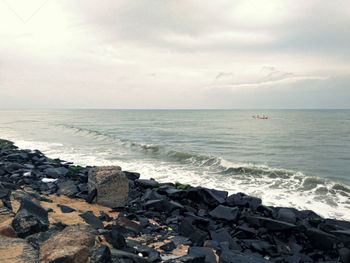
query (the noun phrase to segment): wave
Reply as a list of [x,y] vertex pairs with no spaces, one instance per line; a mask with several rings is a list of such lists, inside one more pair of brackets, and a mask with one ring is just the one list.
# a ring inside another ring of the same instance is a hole
[[[157,158],[171,162],[175,162],[181,164],[186,164],[207,169],[225,176],[247,176],[259,178],[265,177],[271,179],[292,179],[300,182],[299,190],[310,190],[316,188],[320,185],[330,184],[330,181],[324,178],[312,176],[306,176],[301,172],[282,168],[270,167],[266,165],[259,165],[251,163],[233,163],[217,156],[203,155],[191,152],[187,152],[175,150],[170,150],[161,145],[140,143],[125,139],[118,138],[114,135],[97,131],[91,129],[78,127],[73,125],[59,125],[59,126],[70,129],[78,133],[82,133],[95,139],[108,140],[108,143],[112,142],[125,147],[134,150],[136,149],[144,154]],[[348,192],[350,188],[340,183],[334,183],[331,189]]]
[[[179,181],[195,185],[209,186],[226,190],[232,193],[240,191],[260,197],[269,205],[280,205],[293,206],[300,209],[312,209],[325,216],[346,219],[350,219],[350,188],[342,183],[319,177],[306,175],[299,171],[251,163],[235,163],[220,157],[170,149],[162,145],[148,144],[117,138],[115,135],[70,125],[63,125],[64,128],[84,136],[101,141],[108,146],[116,144],[118,149],[123,148],[140,154],[139,161],[132,160],[128,161],[114,158],[116,164],[123,165],[123,168],[136,170],[146,177],[153,177],[161,181]],[[104,157],[101,152],[100,157]],[[70,158],[75,158],[71,154]]]

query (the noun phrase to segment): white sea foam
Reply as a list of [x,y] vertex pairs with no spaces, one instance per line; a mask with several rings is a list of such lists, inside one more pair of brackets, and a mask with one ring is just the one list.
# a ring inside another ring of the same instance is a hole
[[71,161],[79,165],[119,165],[125,170],[141,172],[142,178],[154,178],[162,182],[173,182],[177,181],[190,184],[196,186],[202,186],[226,190],[230,193],[243,192],[247,194],[262,198],[265,205],[282,206],[290,206],[301,210],[310,209],[325,217],[350,220],[350,208],[349,193],[346,192],[347,188],[339,190],[336,189],[336,183],[321,178],[307,177],[302,172],[296,172],[284,169],[272,168],[265,165],[257,165],[241,163],[234,163],[224,160],[211,164],[213,165],[227,168],[227,171],[232,168],[234,172],[228,173],[214,174],[210,167],[199,172],[187,165],[172,163],[166,161],[138,160],[121,160],[111,158],[111,153],[102,151],[96,152],[86,151],[86,149],[67,146],[61,143],[55,143],[39,141],[34,141],[16,140],[16,138],[7,138],[15,141],[20,148],[39,149],[50,157]]

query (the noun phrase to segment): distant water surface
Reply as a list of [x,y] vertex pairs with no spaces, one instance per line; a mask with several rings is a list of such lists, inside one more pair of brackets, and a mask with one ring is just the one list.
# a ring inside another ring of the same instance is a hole
[[[265,205],[292,206],[302,209],[312,209],[324,216],[337,218],[350,219],[350,110],[273,110],[269,111],[225,110],[73,110],[19,111],[1,110],[0,115],[0,138],[14,140],[18,146],[31,149],[36,148],[53,157],[57,157],[83,165],[120,165],[125,170],[139,171],[145,179],[151,177],[161,181],[176,181],[228,190],[230,193],[242,192],[263,198]],[[255,114],[268,115],[271,119],[263,120],[251,118]]]

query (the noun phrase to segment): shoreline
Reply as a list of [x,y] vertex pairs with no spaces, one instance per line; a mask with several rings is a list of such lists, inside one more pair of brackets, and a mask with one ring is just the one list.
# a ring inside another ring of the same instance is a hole
[[[261,199],[240,193],[230,195],[225,191],[172,183],[160,183],[150,179],[139,179],[139,173],[122,171],[123,176],[127,178],[129,186],[128,199],[125,205],[114,209],[97,207],[88,187],[90,167],[76,166],[58,159],[50,159],[39,151],[19,150],[12,142],[0,139],[0,193],[3,215],[0,219],[0,252],[16,240],[24,247],[29,254],[19,253],[18,258],[30,256],[34,260],[26,262],[50,262],[49,253],[44,251],[52,242],[51,247],[56,243],[70,244],[69,237],[59,239],[59,235],[68,230],[92,236],[95,241],[88,245],[84,242],[74,251],[69,250],[67,246],[62,249],[56,248],[59,252],[55,259],[65,257],[75,263],[78,257],[90,258],[90,262],[117,262],[121,259],[126,259],[130,262],[283,262],[350,262],[350,221],[323,218],[310,210],[300,211],[290,207],[280,207],[264,206]],[[71,213],[76,216],[71,227],[68,219],[64,221],[62,215]],[[14,218],[30,224],[29,229],[24,229],[26,224],[14,224]],[[87,200],[92,205],[78,211]],[[78,206],[70,207],[74,200],[81,202]],[[75,210],[67,213],[61,211],[69,208]],[[98,256],[110,261],[97,261]],[[60,205],[61,212],[54,211]],[[4,238],[4,233],[13,239]],[[80,225],[89,226],[81,230]],[[21,262],[15,259],[7,262]],[[53,205],[43,205],[42,201]]]
[[[129,160],[119,160],[105,158],[106,151],[102,154],[88,154],[83,150],[79,150],[79,146],[84,147],[84,142],[80,145],[75,145],[75,150],[60,143],[31,140],[17,140],[16,136],[4,138],[11,141],[15,141],[17,146],[24,149],[37,149],[41,150],[51,158],[60,158],[71,161],[78,165],[85,166],[93,164],[99,166],[117,165],[125,169],[139,172],[144,179],[153,178],[161,182],[173,182],[178,181],[196,186],[203,186],[228,191],[230,194],[238,192],[242,192],[263,199],[265,205],[272,206],[276,206],[293,207],[300,210],[312,210],[319,214],[323,217],[349,221],[350,219],[349,198],[350,188],[345,182],[316,176],[312,176],[296,170],[289,170],[285,168],[263,165],[247,163],[231,163],[219,157],[216,158],[223,163],[219,171],[214,171],[206,170],[201,174],[196,167],[188,167],[192,164],[182,164],[182,166],[169,164],[160,164],[160,166],[155,166],[153,162],[138,160],[134,163]],[[249,176],[245,178],[244,173],[245,168],[249,172],[257,172],[264,175],[259,179],[251,180]],[[237,170],[238,179],[235,174],[231,175],[226,175],[222,169]],[[275,173],[282,173],[281,178],[273,179],[276,177]],[[228,184],[222,184],[222,180],[228,180]],[[212,176],[210,172],[214,172],[216,176]],[[285,174],[290,175],[286,180]],[[284,187],[289,182],[291,185]]]

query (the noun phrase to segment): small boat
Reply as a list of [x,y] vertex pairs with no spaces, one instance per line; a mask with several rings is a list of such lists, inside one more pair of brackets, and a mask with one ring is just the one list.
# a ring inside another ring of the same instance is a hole
[[260,116],[261,115],[253,115],[252,117],[255,119],[265,119],[263,120],[269,119],[269,117],[264,115]]

